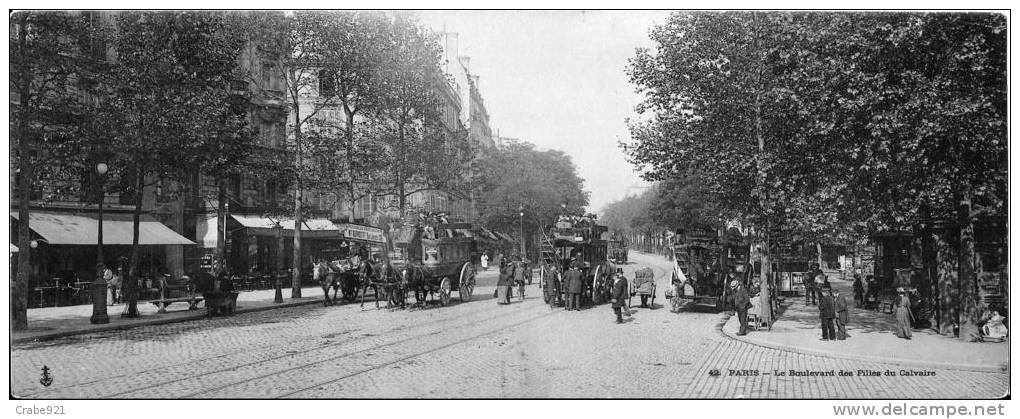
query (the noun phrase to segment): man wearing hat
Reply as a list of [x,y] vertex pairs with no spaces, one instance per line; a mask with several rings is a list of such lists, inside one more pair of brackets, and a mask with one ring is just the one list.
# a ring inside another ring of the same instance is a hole
[[751,305],[748,294],[744,286],[736,278],[731,272],[728,276],[730,289],[729,298],[729,303],[737,313],[740,325],[740,329],[737,335],[742,336],[748,334],[748,322],[747,317],[748,309]]
[[847,336],[846,329],[846,325],[848,321],[848,308],[845,296],[840,294],[838,288],[830,288],[829,296],[833,299],[836,316],[834,319],[837,333],[835,337],[839,340],[845,340]]
[[545,264],[543,269],[545,281],[544,290],[551,308],[555,308],[558,299],[560,299],[561,291],[561,277],[560,272],[555,264]]
[[616,317],[616,324],[623,324],[622,309],[626,306],[626,302],[628,291],[627,281],[622,273],[622,269],[618,269],[617,273],[614,276],[614,280],[611,297],[612,308]]
[[831,289],[828,285],[824,285],[823,288],[824,293],[818,303],[820,315],[822,331],[822,340],[835,340],[836,336],[834,326],[834,320],[836,316],[835,306],[833,298],[831,294]]
[[566,310],[569,311],[571,310],[580,311],[580,296],[583,291],[583,281],[579,263],[574,261],[565,275],[566,290],[567,294],[566,301]]

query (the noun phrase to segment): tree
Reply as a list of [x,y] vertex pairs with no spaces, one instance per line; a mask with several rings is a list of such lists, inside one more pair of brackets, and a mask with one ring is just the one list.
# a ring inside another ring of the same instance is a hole
[[940,325],[944,334],[952,334],[952,323],[959,324],[960,338],[974,340],[980,336],[976,326],[980,316],[975,268],[974,221],[984,215],[1004,215],[1006,211],[1006,108],[1006,23],[1003,15],[975,13],[904,13],[873,20],[866,33],[875,54],[871,59],[873,64],[860,71],[871,83],[872,94],[861,104],[872,116],[858,125],[869,133],[857,150],[874,161],[849,173],[850,193],[862,192],[877,197],[882,194],[899,204],[886,211],[900,226],[924,222],[927,216],[952,220],[959,232],[956,243],[957,275],[939,273],[940,282],[956,278],[956,283],[942,284],[941,288],[959,290],[959,301],[948,300],[950,308],[960,307],[958,316]]
[[[39,179],[60,180],[73,179],[83,163],[80,158],[86,148],[83,140],[89,133],[87,124],[94,110],[91,101],[82,99],[88,91],[96,69],[95,53],[106,53],[99,43],[94,43],[96,33],[88,15],[74,15],[63,12],[16,12],[11,15],[12,32],[9,43],[10,47],[9,86],[11,93],[11,157],[12,173],[16,173],[16,188],[19,213],[17,274],[11,289],[11,310],[14,330],[27,329],[27,304],[31,249],[30,220],[30,202],[39,190]],[[68,185],[73,189],[83,186],[72,181]],[[61,194],[75,191],[52,191]]]
[[298,11],[291,13],[269,12],[254,12],[244,14],[241,19],[245,24],[249,38],[277,71],[286,77],[286,99],[289,110],[288,138],[293,156],[292,168],[294,199],[293,214],[295,221],[292,274],[292,298],[301,298],[301,281],[302,259],[301,254],[303,214],[305,210],[303,202],[306,188],[318,174],[318,169],[326,166],[313,167],[315,160],[308,161],[310,150],[305,138],[310,125],[322,116],[323,111],[334,108],[338,103],[338,91],[333,77],[341,63],[338,59],[337,42],[341,39],[350,40],[347,31],[352,28],[350,14],[318,11]]
[[[112,144],[107,157],[124,170],[133,182],[129,189],[134,201],[132,249],[128,274],[129,278],[137,277],[139,230],[144,190],[159,179],[180,180],[194,170],[222,170],[252,148],[251,138],[245,128],[245,118],[231,108],[228,88],[243,41],[227,30],[221,13],[157,12],[126,12],[116,15],[116,28],[112,40],[118,57],[104,79],[103,124]],[[128,299],[127,317],[137,317],[135,280],[126,280],[124,292]]]
[[526,236],[536,233],[555,222],[558,215],[581,215],[588,204],[589,193],[583,189],[583,182],[569,156],[559,150],[537,151],[531,143],[519,141],[509,141],[500,148],[480,158],[481,175],[477,181],[478,188],[484,192],[483,200],[479,206],[479,220],[490,229],[502,231],[518,231],[521,221],[519,208],[523,207],[525,214],[523,227]]
[[325,50],[329,52],[329,61],[336,64],[321,74],[333,87],[339,105],[343,113],[343,133],[345,166],[348,170],[346,186],[351,210],[348,221],[353,221],[353,209],[358,199],[369,194],[373,184],[357,181],[356,162],[356,134],[364,131],[358,131],[359,118],[379,110],[387,89],[382,74],[386,62],[385,58],[392,45],[391,23],[384,14],[376,12],[337,13],[323,41]]
[[[788,24],[793,15],[774,13],[735,12],[675,14],[663,25],[652,29],[651,36],[658,46],[655,55],[648,50],[639,50],[629,69],[631,80],[646,97],[637,111],[652,113],[652,119],[631,124],[633,143],[623,145],[635,164],[652,168],[645,174],[648,179],[691,178],[704,184],[724,216],[755,226],[763,245],[762,277],[769,276],[767,231],[785,220],[782,191],[800,186],[790,174],[791,167],[775,163],[790,138],[786,132],[800,128],[786,117],[784,104],[794,100],[787,86],[803,78],[794,59],[804,47],[790,41],[810,29]],[[767,295],[768,281],[762,281],[762,295]]]
[[378,195],[396,195],[399,212],[403,215],[407,207],[407,198],[415,193],[428,190],[451,190],[458,187],[471,151],[466,139],[466,132],[450,132],[443,122],[443,105],[439,97],[439,91],[447,81],[440,69],[441,48],[433,35],[409,15],[398,14],[392,23],[392,45],[385,52],[385,63],[381,75],[385,89],[380,92],[382,99],[373,119],[377,119],[382,130],[379,137],[388,150],[389,183],[393,188],[378,191]]
[[[637,110],[653,115],[632,125],[633,143],[624,146],[636,165],[650,168],[649,179],[691,176],[706,184],[725,215],[745,218],[760,231],[789,230],[815,237],[851,237],[878,230],[908,229],[929,217],[953,217],[959,227],[959,283],[942,288],[958,288],[962,297],[961,335],[972,335],[977,314],[974,279],[973,219],[980,214],[1003,214],[1005,190],[1005,23],[1001,15],[913,13],[715,13],[674,15],[666,24],[651,31],[657,52],[639,51],[631,65],[631,79],[648,98]],[[939,281],[951,281],[955,276],[942,271]]]

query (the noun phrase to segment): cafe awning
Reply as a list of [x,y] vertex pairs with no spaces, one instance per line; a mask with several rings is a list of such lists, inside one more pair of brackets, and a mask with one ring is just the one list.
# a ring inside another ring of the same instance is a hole
[[[302,237],[313,239],[340,239],[340,229],[334,223],[327,219],[304,219],[302,222]],[[285,234],[292,236],[295,224],[294,219],[284,219],[279,222],[285,230]]]
[[[84,213],[41,211],[31,211],[29,227],[51,245],[97,245],[98,225],[98,215],[94,213]],[[139,226],[139,245],[191,245],[195,243],[185,238],[148,215],[141,215]],[[103,245],[131,245],[133,241],[133,215],[124,213],[106,213],[103,220]],[[15,219],[19,219],[18,214],[13,212],[9,215]]]
[[242,227],[253,229],[265,229],[270,230],[281,227],[285,229],[293,229],[293,220],[290,220],[290,226],[286,226],[287,220],[279,220],[274,218],[252,215],[231,214],[231,218],[240,223]]
[[512,243],[516,241],[512,238],[512,237],[505,233],[499,232],[494,233],[501,238],[503,240]]
[[478,229],[482,234],[477,236],[484,238],[490,239],[498,242],[499,238],[493,234],[493,232],[483,227],[479,227]]

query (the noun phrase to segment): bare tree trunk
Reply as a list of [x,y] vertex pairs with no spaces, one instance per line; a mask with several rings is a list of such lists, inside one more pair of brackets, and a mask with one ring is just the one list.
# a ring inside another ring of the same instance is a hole
[[402,219],[404,217],[406,208],[406,186],[403,171],[403,165],[405,164],[406,152],[406,147],[404,142],[405,138],[405,130],[404,123],[401,123],[398,130],[398,158],[396,163],[398,195],[399,203],[399,212]]
[[227,200],[226,181],[221,178],[217,180],[217,201],[218,199],[217,208],[217,243],[214,258],[215,275],[219,275],[219,271],[227,270],[228,266],[227,262],[226,235],[225,233],[228,216],[227,211]]
[[[762,113],[761,96],[763,72],[763,55],[759,37],[760,28],[758,22],[758,16],[756,12],[753,16],[755,23],[755,49],[759,54],[756,88],[755,93],[755,132],[758,148],[757,163],[759,191],[760,207],[764,214],[767,210],[768,198],[764,190],[767,180],[764,163],[765,153],[765,141],[762,131]],[[767,264],[769,260],[768,255],[768,244],[767,239],[763,246],[762,259],[761,297],[760,302],[763,316],[768,317],[766,308],[771,306],[771,301],[766,273],[771,271],[771,266]],[[766,214],[765,232],[767,236],[769,225]]]
[[958,222],[960,229],[960,241],[958,269],[960,294],[960,303],[959,322],[960,326],[959,337],[966,341],[979,341],[981,336],[977,325],[980,314],[978,304],[977,284],[975,266],[974,228],[972,213],[972,191],[968,184],[958,200],[959,205],[957,209]]
[[303,168],[302,135],[300,123],[300,115],[295,112],[295,161],[296,165],[295,170],[294,220],[293,256],[292,267],[292,298],[301,298],[301,282],[302,254],[301,243],[302,211],[303,207],[302,200],[303,197],[301,180]]
[[[771,325],[772,321],[771,316],[771,304],[770,285],[771,271],[770,250],[767,230],[764,235],[764,239],[760,247],[761,251],[760,256],[761,263],[760,294],[760,316],[765,323]],[[753,270],[753,262],[751,262],[750,270]]]
[[959,306],[957,272],[958,259],[956,250],[952,245],[952,231],[943,229],[934,235],[937,268],[938,290],[938,327],[940,335],[949,336],[955,336],[954,327],[957,322],[957,310]]
[[348,172],[348,194],[351,206],[348,218],[349,223],[354,223],[354,215],[356,202],[355,193],[353,161],[354,132],[354,120],[355,112],[345,103],[343,107],[345,114],[345,138],[347,145],[346,150],[346,160]]
[[127,304],[122,317],[134,318],[139,316],[137,308],[137,302],[139,297],[138,276],[138,262],[140,250],[139,242],[140,226],[140,218],[142,209],[143,201],[144,175],[143,164],[140,160],[135,168],[135,189],[133,217],[132,220],[132,229],[133,233],[131,253],[129,264],[128,277],[122,283],[123,292],[127,298]]
[[818,269],[823,269],[823,254],[822,247],[821,243],[816,243],[815,246],[816,247],[817,259]]
[[32,75],[28,70],[25,57],[27,40],[27,31],[25,19],[26,13],[22,13],[18,19],[18,54],[23,56],[21,60],[22,65],[18,70],[21,77],[21,86],[19,87],[20,113],[17,126],[18,150],[18,163],[21,176],[18,181],[19,199],[18,248],[19,246],[17,275],[11,291],[11,306],[13,330],[24,330],[28,328],[27,312],[28,298],[28,286],[30,270],[31,241],[30,232],[30,208],[31,190],[34,174],[30,153],[32,140],[29,136],[25,109],[29,106]]

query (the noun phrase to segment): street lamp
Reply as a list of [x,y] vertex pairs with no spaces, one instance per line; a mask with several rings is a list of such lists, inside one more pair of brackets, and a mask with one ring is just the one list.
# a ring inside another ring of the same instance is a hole
[[277,246],[276,268],[273,274],[274,278],[274,303],[283,303],[282,288],[283,279],[280,273],[282,271],[283,267],[280,262],[285,249],[283,237],[283,226],[278,220],[273,227],[276,236]]
[[106,306],[106,291],[108,285],[104,276],[105,267],[103,253],[103,228],[105,189],[105,176],[109,169],[106,163],[99,162],[95,167],[96,172],[98,176],[99,189],[98,210],[97,249],[97,256],[96,260],[97,272],[96,278],[91,287],[93,307],[93,313],[89,320],[93,324],[105,324],[109,323],[109,318]]
[[518,209],[520,216],[520,237],[521,255],[522,261],[525,257],[525,241],[523,229],[523,225],[524,209],[523,205],[520,205]]

